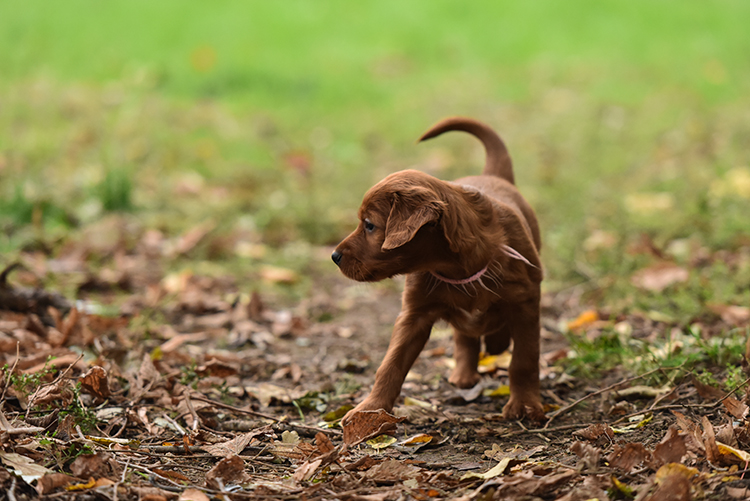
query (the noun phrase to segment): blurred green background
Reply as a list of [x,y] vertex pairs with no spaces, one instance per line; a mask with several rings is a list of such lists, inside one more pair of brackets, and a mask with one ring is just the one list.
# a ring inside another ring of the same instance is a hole
[[[750,38],[747,34],[750,3],[740,0],[619,1],[545,0],[529,2],[432,0],[357,2],[339,0],[235,1],[10,1],[0,3],[0,248],[7,257],[41,246],[52,255],[69,239],[114,211],[167,235],[178,235],[210,220],[211,239],[232,244],[202,246],[191,256],[242,269],[242,262],[289,258],[303,272],[317,253],[256,253],[258,246],[284,249],[335,243],[356,225],[356,209],[367,187],[390,172],[414,167],[446,179],[479,172],[483,155],[477,141],[456,133],[417,146],[413,141],[435,121],[449,115],[468,115],[490,123],[505,138],[515,162],[518,185],[536,209],[542,225],[548,291],[586,283],[588,292],[613,304],[660,309],[678,317],[692,318],[711,302],[748,304],[750,297]],[[667,295],[636,295],[629,286],[631,273],[655,260],[655,254],[691,266],[691,278]]]

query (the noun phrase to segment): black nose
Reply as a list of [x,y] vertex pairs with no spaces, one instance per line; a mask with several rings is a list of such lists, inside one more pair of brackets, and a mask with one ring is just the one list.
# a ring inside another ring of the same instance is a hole
[[342,253],[337,250],[335,250],[332,254],[332,259],[334,263],[338,266],[339,265],[341,261],[343,256]]

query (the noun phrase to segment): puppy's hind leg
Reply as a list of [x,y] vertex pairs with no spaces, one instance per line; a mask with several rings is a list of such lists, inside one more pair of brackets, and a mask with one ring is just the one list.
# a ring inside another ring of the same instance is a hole
[[490,355],[497,355],[502,353],[508,349],[510,344],[510,331],[503,329],[505,330],[491,334],[485,335],[484,338],[485,351]]
[[449,378],[450,383],[460,388],[470,388],[476,385],[479,381],[481,377],[478,372],[477,368],[481,345],[479,337],[467,335],[459,330],[454,328],[454,357],[456,365]]

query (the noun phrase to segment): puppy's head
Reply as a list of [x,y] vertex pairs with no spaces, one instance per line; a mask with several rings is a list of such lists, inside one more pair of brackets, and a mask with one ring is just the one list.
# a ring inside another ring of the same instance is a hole
[[416,171],[402,171],[389,176],[368,191],[359,210],[359,224],[356,230],[339,244],[331,257],[346,276],[357,281],[377,281],[397,275],[416,271],[430,264],[439,249],[446,247],[439,224],[446,205],[439,195],[439,181],[426,174]]

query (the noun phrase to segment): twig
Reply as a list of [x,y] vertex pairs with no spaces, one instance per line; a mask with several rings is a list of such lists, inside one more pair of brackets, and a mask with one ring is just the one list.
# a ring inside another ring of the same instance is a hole
[[6,379],[7,377],[6,383],[0,396],[0,402],[4,401],[6,392],[10,385],[11,380],[11,376],[14,372],[16,368],[20,358],[20,342],[17,341],[16,348],[16,357],[14,363],[9,372],[6,373]]
[[40,390],[47,387],[52,386],[56,384],[64,378],[78,362],[82,359],[84,355],[82,354],[73,362],[51,382],[43,385],[39,386],[28,403],[26,412],[25,419],[28,418],[29,413],[33,405],[34,397],[39,394]]
[[567,412],[584,401],[606,392],[611,391],[620,386],[648,376],[652,374],[663,370],[665,368],[659,367],[643,374],[631,377],[597,391],[590,393],[570,404],[556,411],[550,416],[543,429],[547,429],[552,422],[559,416]]
[[581,428],[585,428],[589,425],[577,424],[572,424],[551,428],[546,428],[548,427],[533,429],[524,428],[520,430],[517,430],[500,435],[500,438],[505,438],[519,435],[528,434],[543,434],[550,433],[572,429]]
[[271,420],[277,423],[284,423],[290,426],[315,431],[319,431],[331,435],[337,436],[342,435],[341,431],[321,428],[298,423],[285,422],[280,419],[273,416],[255,411],[240,408],[219,402],[194,394],[190,398],[200,401],[212,404],[214,406],[231,410],[235,412],[242,413]]
[[193,419],[192,427],[193,431],[197,431],[200,427],[201,421],[199,417],[192,404],[189,392],[186,392],[185,397],[185,401],[189,411]]

